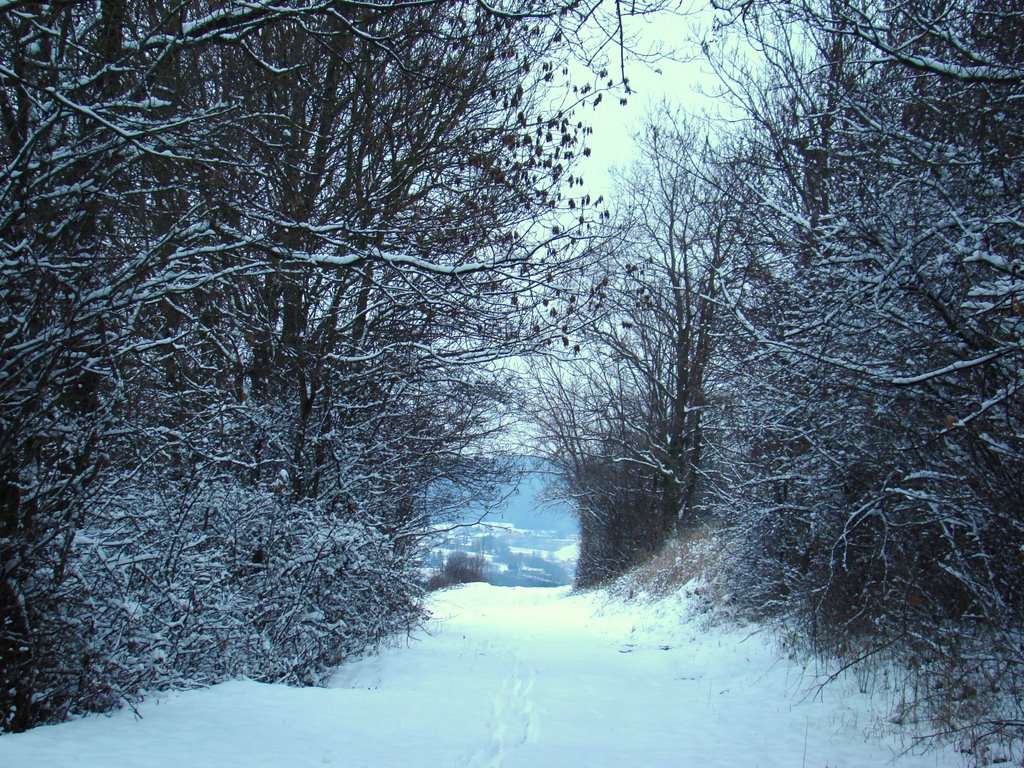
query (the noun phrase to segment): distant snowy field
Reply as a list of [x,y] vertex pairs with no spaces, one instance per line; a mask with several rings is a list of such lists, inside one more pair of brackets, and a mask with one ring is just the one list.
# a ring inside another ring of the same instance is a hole
[[503,501],[485,514],[484,509],[470,507],[464,510],[464,516],[454,521],[439,521],[436,526],[438,533],[425,563],[425,580],[442,567],[446,559],[458,551],[484,562],[484,581],[501,586],[555,587],[571,584],[579,553],[579,532],[576,517],[569,504],[546,498],[546,477],[553,471],[545,465],[523,458],[520,467],[526,471],[516,482],[505,486]]
[[797,663],[780,657],[776,646],[766,635],[732,627],[706,628],[683,599],[621,605],[600,592],[572,595],[565,589],[513,589],[474,584],[434,596],[429,630],[396,647],[341,668],[327,689],[298,689],[237,680],[205,690],[152,697],[134,715],[130,710],[0,737],[0,766],[11,768],[285,768],[316,766],[422,768],[667,767],[679,768],[924,767],[961,765],[952,750],[910,754],[896,737],[875,732],[874,716],[886,703],[860,694],[853,679],[841,680],[816,695],[812,676]]

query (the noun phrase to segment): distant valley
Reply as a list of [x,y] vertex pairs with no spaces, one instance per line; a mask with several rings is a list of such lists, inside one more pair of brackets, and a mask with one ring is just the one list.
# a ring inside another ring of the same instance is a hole
[[567,504],[543,499],[543,475],[526,473],[516,489],[510,488],[504,504],[479,522],[480,513],[471,509],[456,523],[437,524],[438,537],[424,563],[427,576],[441,572],[449,562],[463,564],[469,568],[479,568],[482,580],[498,586],[552,587],[572,583],[579,552],[578,524]]

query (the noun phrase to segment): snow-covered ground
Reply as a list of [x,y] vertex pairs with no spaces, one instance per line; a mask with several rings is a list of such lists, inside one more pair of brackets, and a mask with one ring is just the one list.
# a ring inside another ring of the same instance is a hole
[[238,680],[205,690],[154,697],[139,708],[139,718],[129,710],[0,737],[0,766],[7,768],[294,768],[304,766],[464,768],[575,766],[619,768],[807,767],[959,766],[953,751],[905,755],[898,740],[875,733],[873,711],[883,703],[859,694],[854,680],[842,680],[817,695],[807,693],[812,681],[797,663],[779,657],[777,647],[763,634],[728,627],[706,628],[698,618],[680,619],[687,605],[677,601],[622,606],[599,592],[572,596],[566,589],[510,589],[478,584],[435,595],[430,630],[395,648],[341,668],[327,689],[297,689]]

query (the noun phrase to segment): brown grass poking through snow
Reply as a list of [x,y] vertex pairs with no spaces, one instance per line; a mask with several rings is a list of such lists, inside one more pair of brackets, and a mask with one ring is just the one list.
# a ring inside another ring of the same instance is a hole
[[628,599],[644,596],[656,598],[670,595],[684,589],[707,600],[710,606],[730,604],[731,599],[723,579],[727,554],[727,539],[720,525],[701,523],[681,530],[675,538],[669,541],[658,555],[619,579],[612,588],[612,592]]

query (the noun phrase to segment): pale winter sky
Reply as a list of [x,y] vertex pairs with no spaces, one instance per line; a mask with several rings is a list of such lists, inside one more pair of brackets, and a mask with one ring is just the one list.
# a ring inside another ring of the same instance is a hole
[[[714,79],[703,59],[697,42],[711,24],[711,12],[706,10],[707,4],[697,3],[701,11],[676,15],[665,13],[646,19],[633,19],[629,27],[635,38],[632,47],[641,52],[661,50],[667,53],[646,63],[635,60],[626,62],[626,73],[634,93],[628,96],[626,106],[619,105],[620,92],[606,93],[596,109],[588,104],[577,111],[578,118],[592,125],[595,133],[587,139],[593,155],[580,167],[591,193],[606,194],[610,191],[612,168],[627,166],[635,155],[634,136],[645,115],[664,101],[695,114],[716,112],[717,104],[713,97]],[[611,76],[618,79],[619,63],[615,51],[609,51]]]

